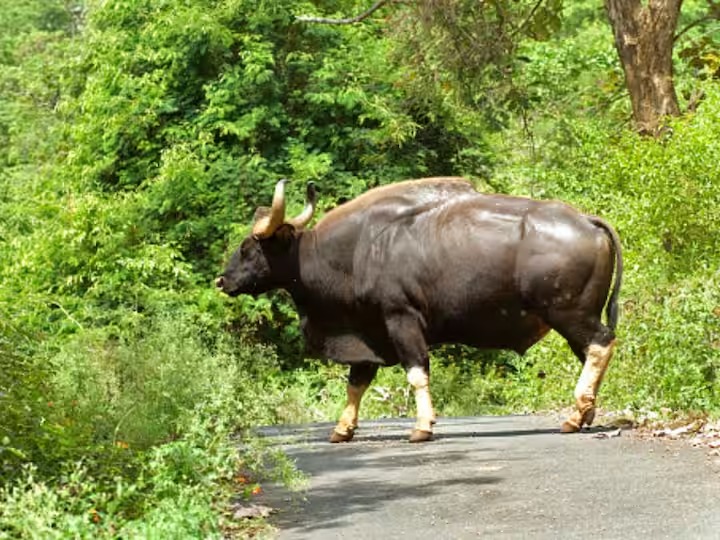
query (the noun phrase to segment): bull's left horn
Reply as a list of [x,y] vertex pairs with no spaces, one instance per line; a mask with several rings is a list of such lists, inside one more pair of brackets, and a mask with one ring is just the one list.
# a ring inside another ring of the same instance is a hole
[[276,183],[270,214],[260,219],[253,228],[253,235],[259,238],[268,238],[283,224],[285,215],[285,198],[284,189],[287,179],[282,179]]
[[306,205],[300,214],[293,218],[286,222],[297,229],[303,229],[312,218],[316,207],[316,194],[315,183],[311,181],[307,184],[306,199]]

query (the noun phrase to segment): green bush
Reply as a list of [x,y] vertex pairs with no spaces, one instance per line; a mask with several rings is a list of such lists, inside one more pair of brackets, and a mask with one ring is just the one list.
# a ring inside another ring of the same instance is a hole
[[220,536],[220,511],[235,487],[232,480],[239,470],[253,470],[256,480],[276,470],[289,481],[293,479],[282,459],[262,451],[241,449],[234,435],[244,428],[277,422],[279,412],[288,400],[279,391],[281,376],[273,349],[216,336],[210,339],[198,325],[180,317],[167,315],[146,323],[137,333],[119,340],[106,338],[101,332],[81,332],[48,358],[48,373],[38,432],[24,435],[43,442],[21,454],[3,452],[5,470],[17,479],[0,492],[0,537],[88,536],[95,533],[108,537],[134,535],[199,537]]

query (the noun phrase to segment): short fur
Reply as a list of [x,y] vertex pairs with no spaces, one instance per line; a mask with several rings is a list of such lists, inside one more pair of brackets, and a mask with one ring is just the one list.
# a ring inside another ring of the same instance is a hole
[[[434,178],[403,182],[377,188],[329,212],[312,230],[298,231],[285,224],[270,239],[247,238],[233,256],[218,283],[227,294],[259,294],[278,287],[290,291],[298,310],[307,344],[312,351],[342,363],[428,367],[428,346],[444,343],[462,343],[482,348],[509,349],[522,354],[552,328],[560,332],[581,361],[590,344],[608,345],[614,338],[622,265],[621,245],[612,227],[599,218],[583,214],[560,202],[479,193],[462,178]],[[607,302],[608,325],[601,323],[601,313]],[[615,286],[611,289],[615,267]]]

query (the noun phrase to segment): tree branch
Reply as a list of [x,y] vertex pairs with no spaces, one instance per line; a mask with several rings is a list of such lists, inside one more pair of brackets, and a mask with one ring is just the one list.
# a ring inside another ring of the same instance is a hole
[[523,31],[526,26],[527,26],[534,16],[536,12],[542,4],[544,0],[538,0],[538,2],[534,5],[529,14],[527,18],[512,32],[511,36],[514,36],[518,34]]
[[297,16],[295,21],[303,22],[325,24],[332,24],[337,25],[352,24],[363,21],[366,18],[392,0],[377,0],[368,10],[354,17],[341,19],[336,19],[308,16]]
[[710,20],[714,20],[717,18],[712,15],[707,15],[690,23],[673,37],[673,42],[675,42],[684,34],[693,28],[701,24]]

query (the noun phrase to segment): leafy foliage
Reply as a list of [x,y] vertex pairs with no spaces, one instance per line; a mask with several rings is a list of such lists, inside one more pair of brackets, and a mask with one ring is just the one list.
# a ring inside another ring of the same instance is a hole
[[[609,30],[597,2],[489,2],[446,1],[396,5],[387,19],[340,27],[296,23],[294,15],[310,11],[306,2],[241,0],[0,1],[0,419],[0,537],[71,535],[115,537],[213,537],[236,527],[222,513],[233,490],[249,493],[268,471],[292,482],[289,465],[248,439],[238,448],[231,437],[257,424],[334,418],[344,399],[345,369],[304,358],[295,312],[285,293],[227,301],[212,290],[212,279],[247,229],[256,206],[267,204],[274,184],[281,176],[320,185],[322,212],[379,184],[425,175],[464,174],[485,190],[561,199],[614,222],[622,237],[627,261],[618,351],[601,395],[606,407],[720,411],[716,377],[720,366],[718,244],[720,105],[709,22],[684,32],[677,54],[677,83],[694,111],[670,124],[665,140],[646,142],[626,131],[629,109]],[[541,410],[566,405],[580,367],[558,336],[551,336],[523,357],[448,347],[433,352],[433,397],[441,415]],[[364,401],[363,416],[412,415],[414,406],[403,372],[384,369]],[[320,12],[356,13],[360,3],[315,2]],[[704,13],[704,2],[685,2],[686,25]],[[303,190],[293,185],[288,212],[300,210]]]

